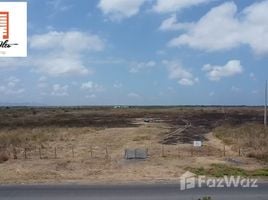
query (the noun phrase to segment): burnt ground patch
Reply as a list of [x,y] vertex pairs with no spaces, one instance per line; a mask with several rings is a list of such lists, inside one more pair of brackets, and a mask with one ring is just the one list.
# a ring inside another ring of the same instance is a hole
[[240,109],[242,110],[236,109],[231,109],[224,112],[216,110],[200,110],[199,112],[195,111],[188,113],[183,114],[185,115],[179,115],[175,118],[171,119],[171,118],[167,119],[167,122],[173,125],[174,127],[179,126],[185,126],[187,121],[191,125],[178,132],[174,132],[175,128],[172,129],[171,134],[170,133],[159,142],[165,144],[171,144],[169,145],[180,143],[191,143],[195,140],[199,140],[204,141],[206,140],[205,135],[206,134],[211,131],[215,128],[224,124],[228,124],[233,126],[237,126],[246,123],[262,123],[263,119],[262,110]]
[[196,140],[199,141],[204,141],[207,139],[203,136],[207,133],[208,129],[204,127],[200,126],[198,127],[192,126],[182,130],[184,131],[179,131],[178,133],[170,134],[166,137],[160,141],[160,143],[170,145],[174,145],[180,143],[191,143]]
[[103,128],[122,127],[127,127],[138,126],[132,123],[132,118],[123,113],[113,113],[106,109],[101,110],[87,109],[82,109],[76,110],[69,108],[59,109],[48,109],[50,108],[34,109],[35,110],[25,108],[21,109],[14,109],[10,108],[8,111],[4,110],[0,110],[0,128],[13,128],[11,129],[20,128],[25,128],[48,127],[99,127]]

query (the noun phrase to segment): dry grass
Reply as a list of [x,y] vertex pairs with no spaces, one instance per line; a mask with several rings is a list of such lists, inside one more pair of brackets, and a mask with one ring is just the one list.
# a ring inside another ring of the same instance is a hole
[[265,169],[247,170],[236,167],[225,165],[227,164],[212,164],[207,168],[202,167],[196,168],[192,168],[190,167],[186,169],[196,174],[197,175],[202,175],[215,177],[232,176],[252,177],[268,177],[268,170],[267,168]]
[[[222,118],[220,112],[217,112],[218,118],[214,120],[214,109],[209,110],[191,109],[125,109],[78,109],[53,108],[49,109],[21,109],[14,110],[8,109],[0,111],[0,146],[8,157],[8,160],[0,164],[0,183],[41,183],[69,182],[109,182],[150,181],[178,181],[181,174],[185,172],[185,168],[190,166],[196,168],[201,166],[206,167],[213,163],[228,164],[220,151],[221,147],[210,143],[211,138],[205,142],[202,150],[197,150],[191,155],[192,147],[190,143],[171,145],[161,145],[160,143],[172,129],[186,125],[181,119],[187,118],[196,127],[210,125]],[[123,156],[125,148],[149,148],[149,159],[142,161],[134,161],[124,160]],[[263,168],[254,158],[251,162],[246,162],[242,167],[254,169]],[[143,123],[143,117],[151,117],[155,119],[155,123]],[[28,151],[25,160],[25,147]],[[14,157],[14,148],[17,152]],[[216,130],[220,132],[221,128]]]
[[[18,141],[28,141],[28,144],[32,146],[27,153],[27,160],[24,159],[23,148],[17,148],[18,160],[11,159],[0,165],[0,177],[1,183],[23,183],[75,181],[84,182],[110,182],[147,181],[178,180],[179,176],[183,173],[186,166],[193,166],[206,165],[215,161],[215,157],[204,159],[190,156],[190,145],[183,144],[179,146],[173,145],[164,145],[164,155],[162,155],[162,146],[158,143],[168,130],[166,124],[146,124],[138,127],[98,129],[90,128],[42,128],[36,129],[31,132],[27,129],[23,133],[31,139]],[[123,159],[124,149],[127,148],[149,148],[149,153],[150,157],[145,161],[128,161]],[[38,133],[47,134],[49,135],[42,140],[42,159],[40,159],[38,153],[39,141],[27,135],[32,133],[34,135]],[[13,137],[23,131],[22,130],[10,130],[9,133]],[[57,158],[54,157],[54,147],[57,147]],[[109,157],[107,160],[105,150],[107,146]],[[1,130],[0,135],[6,135],[5,131]],[[90,147],[92,147],[93,153],[93,157],[91,157]],[[72,156],[72,146],[74,149],[74,159]],[[16,143],[23,147],[24,143]],[[10,151],[12,155],[12,148]]]
[[5,129],[0,131],[0,147],[5,148],[12,146],[17,147],[28,147],[34,144],[36,145],[37,144],[41,145],[41,144],[50,140],[52,140],[58,137],[53,130],[54,129],[42,129],[34,128],[36,129],[24,128],[17,128],[19,129],[5,130]]
[[229,126],[222,126],[215,129],[214,132],[215,136],[224,141],[226,144],[231,145],[235,148],[242,148],[243,152],[249,157],[253,157],[264,160],[264,161],[268,161],[268,130],[264,130],[266,129],[260,124],[254,124],[250,123],[252,124],[246,124],[235,127]]

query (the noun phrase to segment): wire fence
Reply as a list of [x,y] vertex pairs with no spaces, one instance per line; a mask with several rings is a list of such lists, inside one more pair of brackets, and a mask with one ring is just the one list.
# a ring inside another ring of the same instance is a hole
[[[127,148],[118,149],[114,149],[109,146],[99,146],[77,147],[73,145],[62,146],[58,146],[53,146],[47,147],[41,146],[37,147],[12,147],[0,148],[0,156],[3,155],[8,156],[9,159],[15,159],[13,160],[22,159],[26,160],[35,159],[59,159],[63,158],[74,159],[115,159],[119,157],[125,158],[124,154]],[[213,156],[217,157],[240,156],[244,156],[247,154],[246,150],[238,147],[232,151],[226,151],[225,145],[220,148],[215,148],[205,145],[201,147],[197,147],[181,145],[155,145],[153,146],[144,146],[141,148],[146,149],[147,159],[161,158],[165,158],[198,157],[206,157]]]

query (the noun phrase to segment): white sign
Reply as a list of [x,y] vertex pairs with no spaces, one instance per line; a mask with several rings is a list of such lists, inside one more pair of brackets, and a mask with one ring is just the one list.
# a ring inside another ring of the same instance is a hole
[[27,2],[0,2],[0,57],[27,57]]
[[194,141],[193,146],[196,147],[201,147],[202,145],[202,141]]

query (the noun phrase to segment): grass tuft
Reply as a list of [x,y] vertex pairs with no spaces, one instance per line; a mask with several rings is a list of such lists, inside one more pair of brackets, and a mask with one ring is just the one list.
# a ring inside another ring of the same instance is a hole
[[202,167],[198,168],[194,168],[190,167],[185,169],[197,175],[204,176],[218,177],[231,176],[251,177],[268,177],[268,168],[263,169],[259,169],[251,171],[246,170],[239,168],[234,167],[223,164],[213,164],[208,168],[204,168]]

